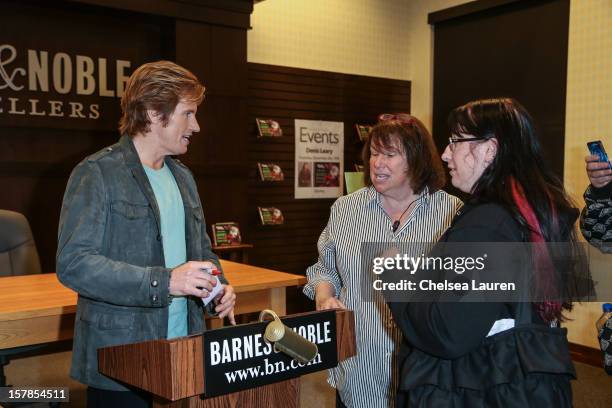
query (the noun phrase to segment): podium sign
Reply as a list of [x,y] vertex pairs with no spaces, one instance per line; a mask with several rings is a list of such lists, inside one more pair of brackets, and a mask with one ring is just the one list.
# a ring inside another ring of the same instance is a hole
[[283,353],[274,351],[273,345],[265,341],[264,336],[265,328],[269,322],[265,322],[233,326],[203,333],[204,363],[204,388],[206,397],[212,397],[274,383],[336,366],[338,362],[336,335],[336,311],[324,312],[281,318],[284,324],[318,346],[319,353],[311,362],[303,364]]
[[337,361],[344,361],[356,355],[354,313],[349,310],[337,309],[333,311],[313,312],[282,318],[284,324],[318,343],[319,355],[309,364],[297,363],[284,354],[275,353],[263,338],[266,322],[206,331],[204,334],[172,339],[161,339],[98,349],[98,364],[100,372],[109,377],[153,394],[153,408],[280,407],[298,407],[300,393],[299,376],[337,366]]

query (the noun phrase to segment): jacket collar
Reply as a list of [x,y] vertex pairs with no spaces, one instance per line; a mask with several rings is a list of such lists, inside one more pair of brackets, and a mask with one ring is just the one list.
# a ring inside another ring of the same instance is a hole
[[142,166],[141,162],[133,142],[131,138],[125,133],[120,139],[119,143],[122,148],[123,153],[126,165],[131,169]]
[[[138,169],[142,170],[142,163],[139,156],[131,137],[127,135],[123,135],[120,139],[119,143],[122,148],[124,156],[126,165],[131,169]],[[164,159],[164,164],[169,166],[169,168],[176,178],[178,171],[178,166],[175,160],[170,156],[166,156]],[[144,169],[143,172],[144,175]]]
[[119,142],[127,166],[132,174],[138,185],[153,211],[159,234],[161,234],[161,224],[159,207],[155,198],[155,195],[147,177],[131,137],[124,133]]
[[[127,135],[123,135],[119,142],[124,156],[125,162],[150,205],[153,210],[158,228],[158,231],[161,231],[161,224],[159,208],[152,188],[145,172],[137,151],[131,138]],[[185,176],[185,172],[180,170],[180,165],[170,156],[166,156],[164,160],[164,165],[167,165],[174,177],[178,187],[184,204],[196,205],[192,203],[191,195],[188,188],[189,182]]]
[[199,205],[193,201],[193,194],[191,194],[191,190],[189,189],[190,183],[188,171],[183,170],[186,168],[179,161],[171,156],[166,156],[164,161],[165,165],[169,168],[174,177],[181,195],[182,199],[184,205],[193,207]]

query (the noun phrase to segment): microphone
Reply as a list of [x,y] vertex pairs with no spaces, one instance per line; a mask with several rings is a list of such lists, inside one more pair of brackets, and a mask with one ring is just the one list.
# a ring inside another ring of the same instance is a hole
[[395,233],[399,227],[400,223],[400,222],[401,221],[397,220],[393,223],[392,227],[392,231]]
[[316,344],[306,339],[282,323],[277,314],[273,310],[265,309],[260,314],[259,319],[261,323],[266,315],[272,316],[274,320],[269,323],[266,327],[264,335],[265,340],[273,344],[274,349],[276,352],[280,351],[286,354],[302,363],[307,363],[313,360],[318,353],[318,348]]

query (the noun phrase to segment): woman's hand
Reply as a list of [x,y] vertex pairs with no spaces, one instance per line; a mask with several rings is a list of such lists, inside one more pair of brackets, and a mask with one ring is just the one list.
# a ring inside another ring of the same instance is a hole
[[609,168],[609,163],[599,161],[598,156],[590,155],[585,158],[587,174],[591,183],[593,187],[598,188],[603,187],[612,181],[612,169]]
[[315,294],[316,310],[342,309],[346,309],[346,307],[335,295],[335,290],[332,284],[328,282],[320,282],[315,289]]

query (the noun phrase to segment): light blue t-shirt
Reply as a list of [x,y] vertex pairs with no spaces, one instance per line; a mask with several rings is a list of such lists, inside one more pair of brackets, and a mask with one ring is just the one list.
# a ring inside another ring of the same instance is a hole
[[[160,214],[162,242],[166,268],[173,268],[186,262],[185,214],[181,195],[174,177],[169,168],[165,165],[158,171],[143,165],[145,172],[152,187],[159,209]],[[169,305],[168,330],[167,339],[188,335],[187,316],[187,302],[185,297],[174,297]]]

